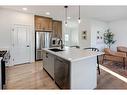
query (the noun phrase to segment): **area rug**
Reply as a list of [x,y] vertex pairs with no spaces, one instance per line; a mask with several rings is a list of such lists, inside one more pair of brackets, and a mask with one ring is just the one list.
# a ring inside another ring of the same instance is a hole
[[106,67],[112,71],[116,73],[121,75],[122,76],[127,78],[127,63],[126,65],[126,69],[123,68],[123,63],[118,62],[106,61],[102,64],[100,65],[104,65],[102,66]]

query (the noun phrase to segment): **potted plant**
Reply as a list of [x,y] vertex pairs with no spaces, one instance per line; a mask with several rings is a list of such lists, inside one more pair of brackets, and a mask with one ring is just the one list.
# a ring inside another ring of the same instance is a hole
[[117,41],[115,40],[114,39],[114,34],[111,32],[110,32],[109,28],[104,34],[104,42],[108,47],[109,48]]

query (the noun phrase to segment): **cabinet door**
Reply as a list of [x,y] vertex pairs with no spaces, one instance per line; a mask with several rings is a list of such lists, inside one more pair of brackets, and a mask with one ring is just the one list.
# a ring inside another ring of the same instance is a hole
[[62,22],[60,21],[55,21],[57,20],[53,21],[53,37],[62,38]]
[[44,69],[48,72],[50,76],[54,79],[54,55],[53,55],[49,53],[46,52],[42,55],[44,56],[43,59],[43,65]]
[[57,27],[58,30],[57,31],[59,38],[62,38],[62,22],[60,20],[57,25],[58,29]]
[[48,67],[48,72],[53,79],[54,79],[54,55],[50,54],[48,54],[48,63],[47,61]]
[[57,22],[55,20],[53,23],[53,37],[57,37]]
[[43,67],[47,72],[48,68],[48,63],[47,65],[48,61],[47,54],[46,52],[43,52]]
[[47,27],[46,26],[46,19],[42,17],[41,26],[42,30],[45,31]]
[[40,31],[42,26],[42,18],[35,16],[35,30]]
[[50,18],[42,17],[42,21],[41,26],[43,31],[52,31],[52,19]]
[[53,30],[52,19],[47,19],[47,24],[46,22],[47,26],[47,30],[49,31],[52,31]]
[[53,27],[52,26],[52,18],[45,17],[39,16],[35,16],[35,30],[38,31],[52,31]]

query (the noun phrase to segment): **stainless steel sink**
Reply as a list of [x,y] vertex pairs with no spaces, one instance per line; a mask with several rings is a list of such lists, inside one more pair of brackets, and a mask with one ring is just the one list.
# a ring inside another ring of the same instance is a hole
[[51,48],[53,49],[48,49],[55,52],[64,51],[64,50],[56,48]]

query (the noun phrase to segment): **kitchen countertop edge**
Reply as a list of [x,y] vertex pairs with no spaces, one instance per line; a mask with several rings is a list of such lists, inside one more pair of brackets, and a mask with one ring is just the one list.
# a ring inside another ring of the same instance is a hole
[[[53,51],[49,50],[49,48],[44,48],[41,50],[47,51],[47,52],[59,57],[60,57],[71,62],[74,62],[86,59],[87,58],[96,57],[94,56],[105,54],[102,52],[98,52],[98,53],[91,56],[86,56],[88,57],[85,56],[80,58],[74,59],[69,59],[68,57],[68,59],[63,56],[62,57],[59,53],[59,55],[57,54],[58,52],[57,53]],[[60,52],[62,52],[61,50]]]

